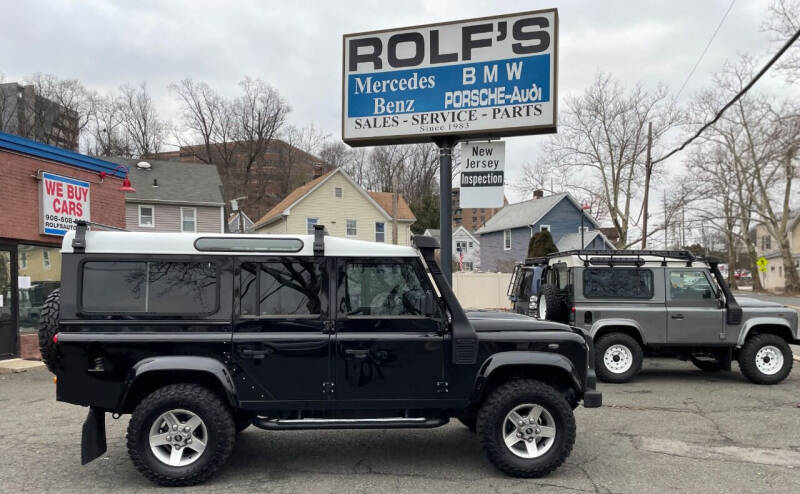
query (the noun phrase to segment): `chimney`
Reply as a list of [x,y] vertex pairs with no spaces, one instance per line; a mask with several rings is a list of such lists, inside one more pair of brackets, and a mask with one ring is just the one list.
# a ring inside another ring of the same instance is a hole
[[544,195],[544,191],[540,189],[537,189],[533,191],[533,199],[536,200],[542,199]]
[[318,163],[313,165],[313,179],[319,178],[320,176],[324,175],[325,171],[325,165],[321,163]]

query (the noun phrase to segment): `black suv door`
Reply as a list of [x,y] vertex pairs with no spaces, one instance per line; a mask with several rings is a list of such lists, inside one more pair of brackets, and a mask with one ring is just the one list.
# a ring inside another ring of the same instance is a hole
[[328,277],[323,258],[301,257],[285,257],[241,259],[239,263],[238,308],[233,341],[233,357],[244,372],[237,380],[236,384],[244,401],[256,402],[313,401],[326,399],[322,384],[329,381],[330,337],[326,328],[329,320]]
[[336,401],[404,400],[404,406],[409,405],[409,400],[437,399],[437,385],[443,378],[444,348],[444,325],[440,309],[436,308],[432,315],[425,315],[423,307],[427,292],[433,293],[431,283],[417,258],[377,259],[339,259],[337,274],[337,310],[333,362]]

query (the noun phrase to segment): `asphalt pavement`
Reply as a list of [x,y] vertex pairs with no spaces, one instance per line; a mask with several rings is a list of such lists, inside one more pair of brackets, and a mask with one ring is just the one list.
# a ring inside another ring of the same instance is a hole
[[[642,374],[632,384],[601,385],[606,405],[600,409],[577,409],[578,436],[571,456],[559,470],[544,479],[522,480],[503,476],[484,457],[476,437],[457,422],[431,430],[266,432],[252,427],[241,434],[230,462],[214,479],[190,491],[235,493],[258,492],[346,493],[355,492],[517,493],[542,492],[638,493],[671,491],[712,493],[749,492],[800,492],[800,368],[779,386],[757,386],[746,381],[736,369],[730,373],[704,373],[682,361],[655,359],[646,361]],[[115,420],[108,417],[108,453],[86,466],[80,466],[80,429],[87,409],[55,401],[52,377],[44,368],[0,377],[0,492],[137,492],[157,489],[133,468],[124,445],[128,416]]]

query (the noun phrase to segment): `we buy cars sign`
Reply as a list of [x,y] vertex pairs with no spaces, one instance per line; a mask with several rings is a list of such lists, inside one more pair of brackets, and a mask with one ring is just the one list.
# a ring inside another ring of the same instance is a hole
[[347,35],[343,39],[343,141],[352,146],[424,142],[443,135],[474,139],[556,132],[556,85],[558,17],[556,9],[546,10]]
[[69,230],[75,229],[75,221],[80,219],[90,221],[90,183],[45,172],[42,174],[40,207],[41,211],[40,225],[42,233],[46,234],[63,236]]

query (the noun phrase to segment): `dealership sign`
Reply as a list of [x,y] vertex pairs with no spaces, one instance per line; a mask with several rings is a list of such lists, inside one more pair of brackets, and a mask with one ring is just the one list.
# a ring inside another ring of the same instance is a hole
[[351,146],[422,142],[441,136],[457,136],[461,138],[495,137],[556,132],[556,75],[558,18],[556,9],[545,10],[397,29],[345,35],[343,41],[343,111],[342,130],[343,140]]
[[461,208],[498,208],[504,206],[504,190],[505,143],[501,141],[493,142],[464,142],[461,146],[461,157],[460,192],[459,203]]
[[41,187],[41,200],[40,204],[41,216],[40,221],[42,233],[63,236],[67,230],[75,229],[75,220],[90,220],[90,183],[45,172],[42,176]]

